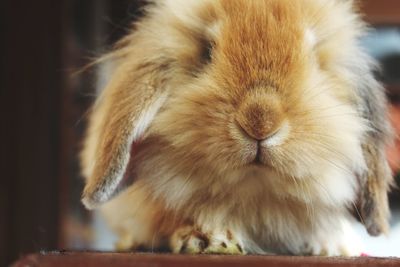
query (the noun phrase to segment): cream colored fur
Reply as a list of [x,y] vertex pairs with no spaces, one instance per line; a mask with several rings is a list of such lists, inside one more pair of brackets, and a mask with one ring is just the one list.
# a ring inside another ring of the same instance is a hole
[[[367,170],[362,148],[363,141],[370,128],[370,122],[361,116],[356,86],[364,77],[354,73],[352,65],[363,64],[371,76],[372,65],[356,41],[365,32],[364,25],[354,10],[352,1],[330,0],[164,0],[160,0],[148,9],[148,16],[137,24],[137,31],[128,35],[112,56],[119,65],[112,80],[94,110],[82,157],[84,174],[88,179],[84,200],[88,207],[95,207],[110,198],[123,173],[134,177],[134,184],[100,207],[111,228],[120,235],[119,249],[128,249],[140,246],[156,248],[166,245],[176,252],[183,252],[181,235],[192,228],[209,236],[212,249],[196,250],[200,243],[193,239],[188,243],[194,253],[270,253],[344,255],[359,255],[361,249],[347,241],[351,231],[348,226],[353,219],[349,211],[354,208],[360,189],[357,177]],[[204,43],[211,43],[211,63],[201,63]],[[257,153],[255,138],[266,138],[261,144],[258,164],[251,164]],[[121,138],[108,146],[102,145],[115,137],[113,131],[123,133]],[[151,75],[143,74],[141,68],[156,65]],[[114,109],[120,120],[113,124],[113,117],[107,117]],[[126,85],[136,97],[131,99],[125,95]],[[151,96],[145,97],[139,91],[147,92],[147,86],[151,86]],[[107,156],[114,151],[126,151],[118,157]],[[120,159],[120,165],[110,165],[111,159]],[[130,154],[126,154],[132,142],[134,146]],[[105,186],[110,176],[114,184]],[[212,248],[221,243],[226,249]]]

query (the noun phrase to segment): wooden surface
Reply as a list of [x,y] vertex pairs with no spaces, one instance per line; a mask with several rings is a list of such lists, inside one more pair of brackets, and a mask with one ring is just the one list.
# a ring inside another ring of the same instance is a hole
[[141,254],[127,253],[119,253],[71,252],[52,252],[50,253],[32,254],[23,258],[14,264],[13,267],[35,267],[39,266],[44,267],[62,267],[66,266],[81,267],[89,267],[93,266],[98,267],[113,266],[124,267],[122,266],[143,267],[156,267],[183,266],[198,267],[202,266],[217,267],[230,266],[228,267],[243,266],[250,267],[254,266],[287,267],[332,267],[339,266],[356,267],[361,266],[366,267],[370,266],[379,267],[383,267],[400,266],[400,259],[390,258],[374,258],[370,257],[348,258],[307,257],[261,256],[236,256],[202,255],[198,256],[184,255],[157,254],[145,253]]

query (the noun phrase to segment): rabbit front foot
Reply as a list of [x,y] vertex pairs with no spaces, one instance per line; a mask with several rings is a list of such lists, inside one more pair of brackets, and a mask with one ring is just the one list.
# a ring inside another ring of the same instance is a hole
[[202,231],[197,228],[190,226],[185,226],[176,230],[172,236],[170,242],[171,250],[175,253],[200,254],[246,254],[241,243],[236,239],[232,231],[228,230],[222,231],[218,231],[218,230],[207,233]]
[[120,252],[132,250],[135,246],[134,245],[134,239],[133,235],[129,234],[130,233],[125,233],[125,234],[121,236],[115,244],[115,249]]
[[313,246],[309,253],[305,253],[306,255],[323,256],[330,256],[328,257],[335,256],[354,257],[361,256],[362,254],[362,250],[356,245],[352,244],[351,240],[350,243],[328,244],[327,243],[314,245]]
[[349,222],[343,220],[339,223],[341,223],[341,229],[340,233],[333,234],[320,237],[309,244],[309,249],[307,254],[310,254],[318,256],[339,256],[354,257],[361,256],[363,252],[363,247],[361,242],[359,238],[355,232],[352,226]]

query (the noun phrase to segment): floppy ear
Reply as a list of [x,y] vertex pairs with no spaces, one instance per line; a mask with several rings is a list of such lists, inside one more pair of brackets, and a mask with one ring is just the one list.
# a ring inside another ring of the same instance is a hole
[[377,140],[372,138],[366,142],[363,147],[364,155],[368,169],[360,179],[360,187],[358,207],[361,217],[361,221],[365,226],[369,234],[373,236],[376,236],[382,233],[387,234],[389,229],[388,219],[390,215],[388,201],[388,192],[392,179],[391,172],[386,160],[384,151],[384,147],[377,147],[372,142]]
[[94,208],[110,199],[117,188],[123,177],[129,162],[132,143],[141,139],[152,120],[164,102],[167,94],[165,86],[168,64],[164,64],[141,61],[137,58],[146,58],[140,56],[124,58],[122,63],[115,71],[109,84],[105,89],[94,107],[90,122],[88,133],[82,154],[82,161],[84,174],[87,178],[87,182],[83,192],[82,201],[87,208]]
[[393,181],[392,174],[388,164],[385,151],[387,146],[392,140],[393,136],[391,127],[389,122],[386,97],[383,88],[375,79],[371,71],[365,69],[359,73],[363,75],[358,84],[358,94],[360,102],[360,110],[364,119],[369,123],[370,130],[365,137],[362,144],[363,154],[366,162],[367,170],[359,176],[359,183],[360,183],[357,208],[361,221],[365,226],[370,235],[376,236],[382,233],[387,233],[389,228],[388,220],[390,215],[388,200],[388,192]]

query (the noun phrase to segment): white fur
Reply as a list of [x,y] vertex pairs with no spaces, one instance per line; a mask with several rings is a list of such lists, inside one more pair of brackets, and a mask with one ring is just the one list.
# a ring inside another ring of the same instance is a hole
[[282,125],[280,129],[276,133],[264,140],[261,144],[267,146],[267,147],[276,146],[282,144],[287,137],[289,136],[290,130],[290,126],[288,122],[286,120]]
[[132,140],[130,144],[134,141],[136,141],[142,137],[144,133],[147,129],[152,121],[154,117],[165,101],[167,97],[165,93],[163,95],[156,99],[156,100],[147,110],[143,110],[137,122],[132,134]]
[[207,28],[206,33],[207,37],[211,39],[212,40],[220,36],[220,33],[222,25],[221,26],[222,22],[220,21],[216,21]]
[[308,28],[305,31],[305,40],[308,46],[314,48],[317,43],[317,37],[315,33],[314,33],[312,29]]

